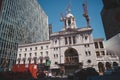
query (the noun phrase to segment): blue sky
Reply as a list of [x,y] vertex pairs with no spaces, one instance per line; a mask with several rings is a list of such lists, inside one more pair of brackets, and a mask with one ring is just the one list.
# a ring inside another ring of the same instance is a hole
[[[51,23],[53,27],[53,32],[57,32],[61,30],[63,27],[63,22],[60,22],[61,15],[59,15],[63,12],[65,12],[67,6],[70,0],[38,0],[38,1],[45,12],[48,16],[49,22],[48,20],[49,24]],[[93,37],[96,38],[105,38],[105,36],[102,22],[100,13],[103,7],[103,5],[102,0],[88,0],[88,12],[90,19],[90,24],[93,29]],[[87,25],[86,22],[85,18],[83,16],[83,9],[82,4],[84,0],[71,0],[71,13],[75,16],[76,20],[77,27],[81,28],[86,26]]]

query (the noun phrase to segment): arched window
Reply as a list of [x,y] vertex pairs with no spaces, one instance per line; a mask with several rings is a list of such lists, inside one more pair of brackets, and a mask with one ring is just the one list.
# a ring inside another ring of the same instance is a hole
[[68,22],[68,26],[72,25],[71,24],[71,20],[69,18]]
[[106,69],[110,69],[111,68],[111,64],[108,62],[106,62],[105,67],[106,65]]
[[103,73],[105,70],[104,64],[101,62],[98,63],[98,68],[100,73]]
[[118,66],[118,63],[117,62],[113,62],[113,66]]

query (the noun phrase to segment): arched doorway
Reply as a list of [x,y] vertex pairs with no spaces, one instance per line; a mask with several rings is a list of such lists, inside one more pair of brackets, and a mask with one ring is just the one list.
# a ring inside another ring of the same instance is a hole
[[104,73],[105,69],[104,64],[101,62],[98,63],[98,68],[100,73]]
[[118,63],[117,62],[113,62],[113,67],[119,66],[118,65]]
[[106,65],[106,69],[110,69],[111,68],[111,64],[108,62],[106,62],[105,67]]
[[70,48],[66,50],[65,53],[65,63],[68,64],[75,64],[79,63],[78,54],[78,53],[75,49],[71,48]]
[[73,48],[68,48],[65,52],[65,67],[64,65],[65,69],[65,72],[66,74],[71,73],[78,69],[79,67],[79,60],[78,56],[79,58],[77,50]]

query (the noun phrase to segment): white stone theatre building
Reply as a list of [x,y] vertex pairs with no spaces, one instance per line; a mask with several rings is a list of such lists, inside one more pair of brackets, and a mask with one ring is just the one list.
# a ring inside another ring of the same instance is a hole
[[92,34],[93,29],[90,27],[77,28],[75,18],[69,11],[64,18],[62,20],[64,23],[63,28],[61,31],[52,33],[50,35],[50,39],[47,41],[34,43],[28,44],[19,45],[18,52],[18,54],[16,64],[29,64],[33,63],[38,64],[42,64],[46,62],[46,59],[48,59],[52,62],[51,63],[50,67],[51,71],[56,71],[62,68],[65,72],[66,74],[72,72],[73,72],[79,68],[93,67],[97,69],[95,70],[101,71],[105,69],[107,65],[109,67],[118,65],[119,64],[119,60],[117,56],[114,54],[110,54],[106,51],[104,46],[103,39],[102,38],[98,39],[93,39]]

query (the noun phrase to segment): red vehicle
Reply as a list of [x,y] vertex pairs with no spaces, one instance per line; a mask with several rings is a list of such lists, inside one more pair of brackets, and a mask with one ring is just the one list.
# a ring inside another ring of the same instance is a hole
[[38,69],[38,65],[32,64],[27,64],[29,65],[23,64],[15,64],[14,66],[13,64],[12,71],[13,72],[29,72],[32,76],[32,77],[36,78],[37,76]]

